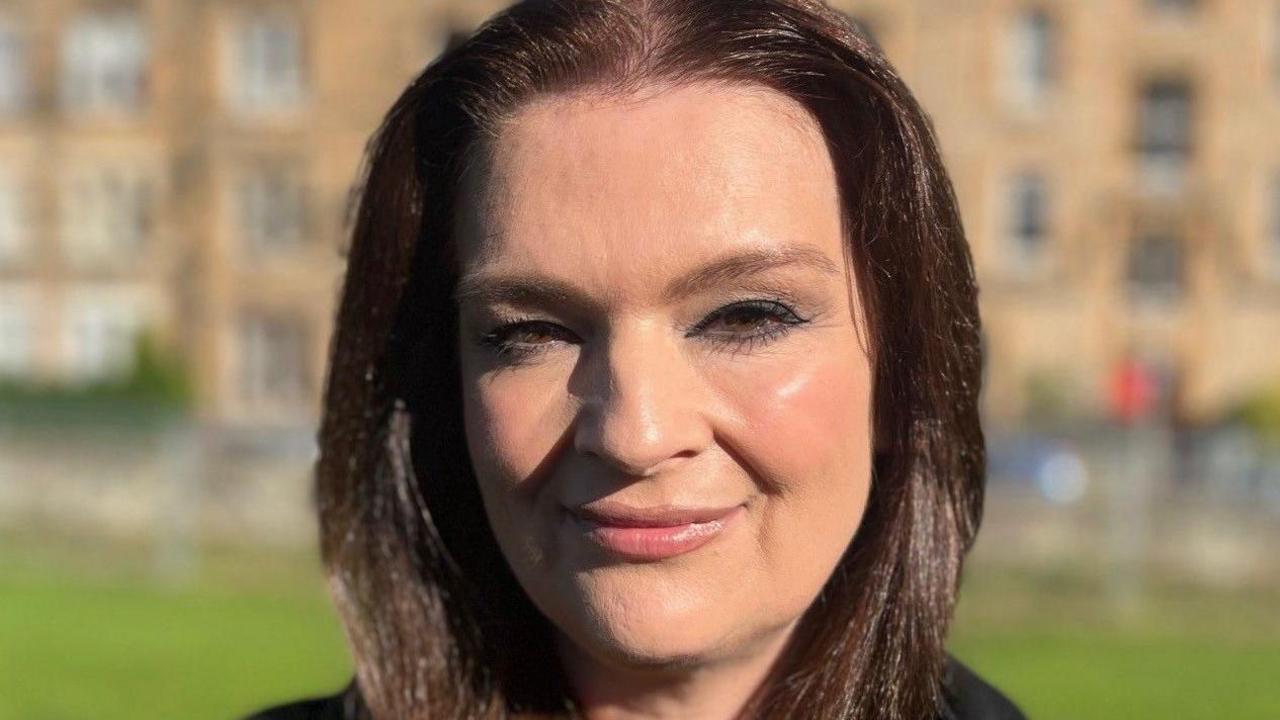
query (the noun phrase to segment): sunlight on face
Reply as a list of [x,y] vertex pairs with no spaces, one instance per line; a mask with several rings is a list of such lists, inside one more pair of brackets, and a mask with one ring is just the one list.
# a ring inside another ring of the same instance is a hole
[[844,250],[834,170],[817,124],[794,102],[768,89],[697,84],[621,99],[555,96],[521,110],[493,144],[485,169],[471,178],[457,228],[463,274],[459,287],[461,367],[468,446],[489,518],[503,552],[528,595],[574,647],[603,662],[643,666],[697,663],[735,657],[784,636],[820,591],[861,521],[871,480],[871,372]]

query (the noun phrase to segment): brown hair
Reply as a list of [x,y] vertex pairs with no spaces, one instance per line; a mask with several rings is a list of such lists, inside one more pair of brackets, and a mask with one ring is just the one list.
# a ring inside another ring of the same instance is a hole
[[955,200],[928,119],[882,54],[846,17],[815,0],[526,0],[501,13],[425,69],[394,104],[369,147],[329,366],[317,474],[323,559],[354,656],[358,680],[348,692],[377,718],[494,718],[573,717],[576,711],[542,618],[513,577],[488,526],[463,437],[453,290],[458,271],[451,232],[461,176],[476,153],[512,113],[538,96],[582,90],[621,94],[659,83],[724,82],[766,86],[798,101],[818,120],[836,167],[848,248],[869,327],[875,377],[876,453],[869,504],[858,532],[753,705],[760,717],[930,719],[940,710],[946,638],[964,557],[975,536],[981,513],[985,450],[977,409],[981,367],[976,283]]

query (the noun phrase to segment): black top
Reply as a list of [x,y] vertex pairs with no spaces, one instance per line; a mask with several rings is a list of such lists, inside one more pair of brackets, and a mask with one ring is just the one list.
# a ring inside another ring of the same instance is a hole
[[946,703],[940,720],[1026,720],[1025,716],[1013,702],[994,687],[986,682],[966,666],[948,654],[944,680],[944,694]]
[[[944,681],[946,706],[938,720],[1026,720],[1025,715],[1005,696],[956,659],[949,656]],[[350,694],[344,691],[334,695],[295,702],[270,708],[253,715],[244,720],[354,720],[356,711]]]

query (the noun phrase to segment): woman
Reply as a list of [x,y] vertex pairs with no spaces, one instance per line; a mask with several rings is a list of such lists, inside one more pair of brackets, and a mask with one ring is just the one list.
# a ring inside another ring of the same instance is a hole
[[394,105],[371,146],[331,357],[317,478],[324,560],[355,659],[357,679],[339,696],[270,710],[263,717],[490,718],[1020,718],[1008,701],[945,654],[944,643],[964,558],[981,513],[984,447],[976,409],[981,361],[975,283],[956,205],[927,119],[882,55],[839,14],[813,0],[532,0],[515,5],[427,68]]

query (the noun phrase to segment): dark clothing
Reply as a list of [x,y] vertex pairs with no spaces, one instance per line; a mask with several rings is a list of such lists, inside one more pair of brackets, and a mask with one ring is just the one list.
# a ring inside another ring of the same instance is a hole
[[1013,702],[949,654],[944,683],[944,693],[946,705],[940,720],[1026,720],[1025,716]]
[[356,717],[353,712],[349,714],[344,705],[344,699],[348,694],[344,691],[334,695],[295,702],[277,706],[258,712],[244,720],[352,720]]
[[[953,657],[949,656],[944,681],[946,706],[938,720],[1026,720],[1024,714],[1006,697]],[[344,691],[334,695],[282,705],[259,712],[244,720],[354,720],[356,711],[351,694]]]

